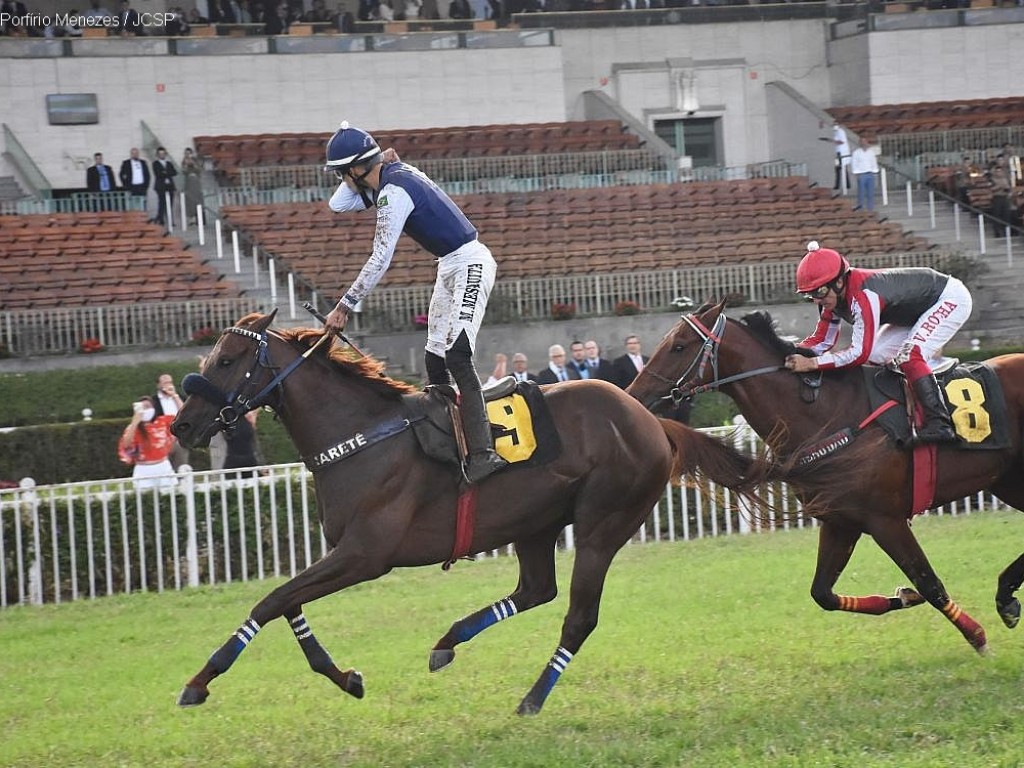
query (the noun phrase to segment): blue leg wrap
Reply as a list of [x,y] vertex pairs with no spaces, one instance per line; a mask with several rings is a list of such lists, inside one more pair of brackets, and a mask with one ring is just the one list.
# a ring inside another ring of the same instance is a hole
[[259,631],[260,626],[249,617],[224,645],[211,656],[210,663],[219,674],[226,672]]
[[543,701],[547,696],[573,657],[572,653],[561,647],[559,647],[555,652],[541,676],[539,683],[540,700]]
[[462,643],[471,639],[484,630],[500,621],[512,617],[517,613],[517,609],[511,598],[505,598],[481,610],[461,621],[455,635],[457,642]]

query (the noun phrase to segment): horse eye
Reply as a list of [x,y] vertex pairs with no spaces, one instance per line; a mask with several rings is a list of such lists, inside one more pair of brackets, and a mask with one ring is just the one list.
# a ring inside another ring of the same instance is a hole
[[233,360],[227,357],[223,357],[218,360],[218,365],[222,367],[228,367],[233,364]]
[[671,348],[673,352],[682,352],[685,347],[686,346],[680,343],[676,343]]

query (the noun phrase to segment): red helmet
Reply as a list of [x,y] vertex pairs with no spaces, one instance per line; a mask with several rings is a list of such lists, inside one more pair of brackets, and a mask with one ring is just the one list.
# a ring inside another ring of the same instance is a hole
[[801,293],[810,292],[830,283],[850,270],[850,265],[846,258],[834,250],[820,247],[816,241],[811,241],[807,247],[808,251],[798,266],[796,275],[797,291]]

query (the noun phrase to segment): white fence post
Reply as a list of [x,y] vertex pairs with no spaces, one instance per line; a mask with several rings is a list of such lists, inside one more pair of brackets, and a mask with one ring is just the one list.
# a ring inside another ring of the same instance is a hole
[[219,218],[215,220],[215,228],[216,248],[217,258],[222,260],[223,256],[222,224]]
[[234,228],[232,231],[232,246],[235,272],[237,275],[241,273],[239,240],[238,231]]
[[199,562],[197,536],[194,474],[191,465],[184,464],[179,467],[179,490],[183,494],[186,511],[186,541],[185,554],[187,565],[188,585],[194,587],[199,586]]
[[196,207],[198,233],[199,237],[199,246],[205,246],[205,226],[203,206],[198,204]]
[[183,190],[179,195],[180,228],[182,232],[186,232],[188,227],[188,213],[185,193]]

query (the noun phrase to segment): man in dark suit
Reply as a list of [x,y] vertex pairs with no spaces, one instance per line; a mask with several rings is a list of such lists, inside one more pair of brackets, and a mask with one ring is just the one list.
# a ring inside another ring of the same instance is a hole
[[526,355],[520,352],[516,352],[512,358],[512,371],[511,375],[515,377],[517,381],[536,381],[536,376],[528,371],[528,359]]
[[[154,189],[158,198],[158,212],[156,222],[165,226],[173,214],[173,197],[176,190],[174,178],[178,173],[172,161],[168,158],[165,148],[161,146],[157,150],[157,158],[153,163]],[[170,205],[168,205],[168,197],[170,197]]]
[[[94,165],[89,167],[86,172],[87,190],[94,193],[103,192],[111,192],[116,190],[116,178],[111,167],[103,163],[103,154],[98,152],[94,154]],[[109,206],[107,199],[100,199],[94,203],[93,210],[107,210]]]
[[558,344],[549,346],[549,363],[547,367],[538,372],[536,379],[537,384],[546,384],[572,380],[579,380],[580,376],[577,370],[566,365],[566,356],[564,348]]
[[135,10],[131,8],[129,0],[122,0],[118,17],[118,33],[123,37],[144,35],[144,32],[139,14]]
[[612,363],[614,381],[620,388],[624,389],[628,387],[647,363],[649,358],[641,354],[641,343],[637,335],[631,335],[625,338],[626,354],[614,359]]
[[122,162],[119,171],[119,176],[122,188],[129,190],[133,196],[142,198],[142,208],[146,209],[146,197],[150,182],[150,173],[147,163],[139,158],[139,152],[138,148],[131,148],[130,157]]
[[611,361],[600,356],[600,349],[595,340],[587,340],[584,344],[585,361],[590,371],[589,378],[607,381],[615,383],[615,376]]

